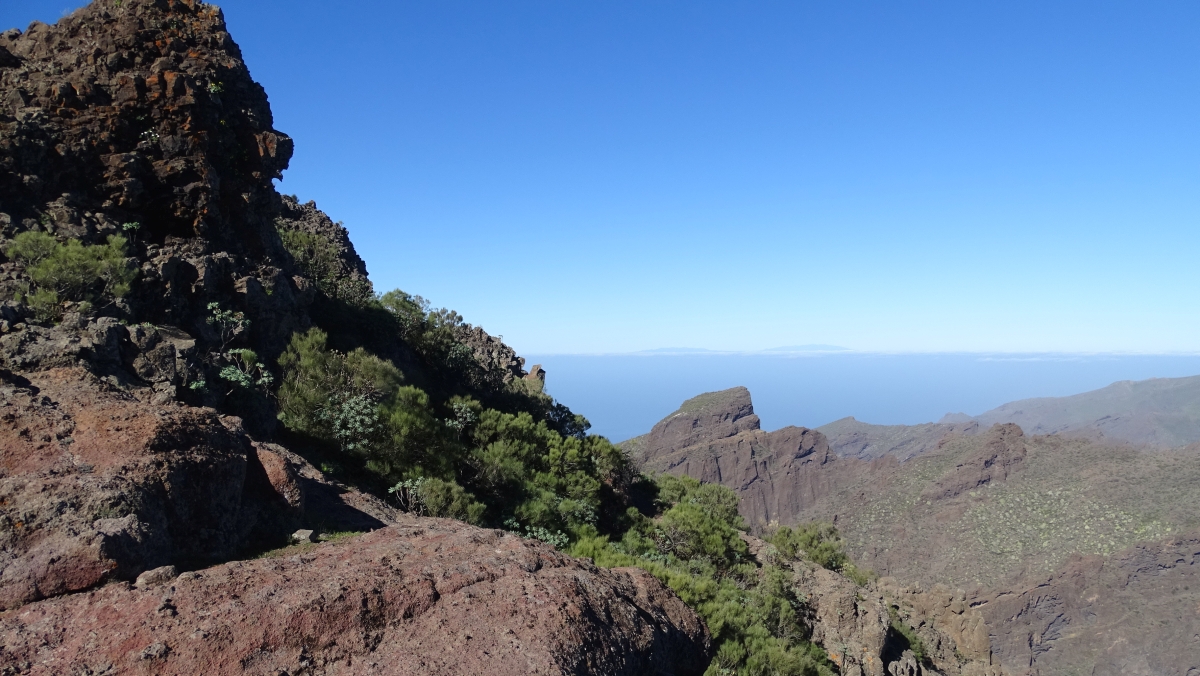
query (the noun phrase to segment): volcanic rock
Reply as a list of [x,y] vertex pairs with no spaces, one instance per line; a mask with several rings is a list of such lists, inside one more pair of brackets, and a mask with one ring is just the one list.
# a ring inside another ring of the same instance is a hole
[[637,569],[603,569],[561,554],[546,545],[501,531],[485,530],[450,520],[402,517],[397,525],[344,541],[290,549],[268,558],[229,563],[179,576],[168,585],[142,589],[117,584],[0,613],[0,662],[32,675],[73,673],[184,674],[378,674],[382,675],[483,674],[522,676],[527,674],[698,675],[706,669],[711,639],[697,615],[649,574]]
[[[274,128],[266,94],[251,78],[216,6],[190,0],[94,2],[51,25],[0,33],[0,239],[35,230],[93,245],[121,233],[139,273],[128,296],[67,308],[57,324],[12,300],[0,304],[0,663],[3,673],[289,673],[698,674],[707,666],[710,642],[699,617],[656,580],[639,571],[606,571],[520,538],[451,522],[407,520],[385,502],[331,480],[299,456],[272,442],[276,411],[266,392],[229,390],[219,374],[231,348],[251,348],[269,369],[294,335],[322,316],[346,330],[329,338],[337,350],[362,339],[354,324],[327,318],[355,316],[339,291],[370,292],[365,267],[342,228],[310,204],[277,195],[271,181],[288,165],[292,141]],[[480,367],[472,379],[503,384],[524,375],[523,362],[500,340],[466,324],[458,326]],[[298,545],[281,557],[229,562],[283,544],[295,530],[375,532],[336,543]],[[15,298],[32,280],[23,262],[0,258],[0,297]],[[321,241],[319,267],[284,248],[281,234]],[[390,339],[380,354],[405,368],[413,359],[401,340]],[[242,323],[236,332],[223,331],[217,311]]]
[[923,495],[928,499],[941,499],[950,498],[996,481],[1003,481],[1012,473],[1022,469],[1027,450],[1023,431],[1015,423],[996,424],[982,436],[981,448],[974,454],[964,459],[934,483]]
[[722,484],[735,490],[741,499],[739,510],[751,525],[789,517],[830,490],[829,481],[838,474],[817,470],[835,462],[838,458],[830,452],[825,436],[814,430],[790,426],[768,433],[761,430],[759,417],[754,414],[749,391],[742,386],[728,390],[704,394],[684,402],[679,409],[656,424],[649,434],[627,441],[622,445],[644,471],[687,475],[705,482]]

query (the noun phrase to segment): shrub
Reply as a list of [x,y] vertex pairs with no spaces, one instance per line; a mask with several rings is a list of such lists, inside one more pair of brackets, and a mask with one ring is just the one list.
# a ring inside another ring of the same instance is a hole
[[219,303],[213,302],[207,305],[210,314],[206,321],[209,325],[216,327],[221,343],[221,350],[225,350],[230,344],[249,329],[251,322],[242,312],[223,309]]
[[52,289],[42,289],[25,295],[23,301],[34,313],[35,318],[42,322],[55,321],[61,318],[61,303],[58,293]]
[[[225,353],[224,358],[229,362],[220,371],[218,375],[222,379],[230,383],[233,388],[256,389],[266,392],[274,380],[273,376],[258,359],[257,354],[251,349],[236,349]],[[230,389],[229,395],[233,393],[234,389]]]
[[291,430],[318,438],[332,440],[334,436],[328,425],[331,417],[337,418],[337,409],[356,396],[378,403],[397,390],[402,380],[401,372],[389,363],[358,349],[348,354],[326,349],[327,335],[319,329],[312,329],[305,333],[294,335],[279,361],[284,374],[278,393],[280,420]]
[[6,254],[9,258],[23,262],[28,267],[35,266],[53,254],[60,245],[56,239],[47,233],[34,231],[30,231],[17,234],[6,250]]
[[830,570],[840,571],[847,567],[849,558],[844,549],[844,542],[834,525],[826,523],[812,522],[798,525],[794,528],[784,526],[775,531],[768,539],[785,558],[796,558],[801,554],[818,565]]
[[475,500],[473,495],[467,492],[455,482],[432,478],[427,480],[421,485],[420,494],[428,514],[434,516],[458,519],[475,524],[481,523],[485,510],[485,505]]
[[18,234],[6,250],[8,257],[23,263],[35,287],[27,296],[26,300],[40,317],[56,317],[58,304],[65,300],[80,302],[121,297],[128,293],[138,270],[127,259],[125,253],[126,239],[118,235],[111,235],[105,244],[85,245],[77,240],[68,240],[64,245],[47,233],[30,231]]
[[368,280],[352,278],[342,273],[342,264],[337,247],[325,237],[317,234],[282,228],[278,228],[279,235],[284,246],[303,273],[314,281],[320,291],[328,297],[346,302],[352,305],[362,307],[372,302],[375,298],[372,286]]
[[[401,373],[390,363],[359,349],[344,354],[328,348],[326,333],[315,329],[295,335],[279,361],[283,373],[278,395],[280,419],[289,430],[310,437],[360,460],[362,466],[394,488],[405,481],[426,480],[419,491],[422,510],[476,520],[484,519],[484,507],[492,525],[511,518],[529,528],[576,537],[582,532],[595,533],[605,501],[620,501],[611,486],[631,474],[626,457],[605,438],[565,436],[527,412],[507,413],[485,407],[470,397],[455,396],[438,404],[424,389],[402,383]],[[408,502],[410,491],[402,487],[397,499]]]
[[927,657],[927,652],[922,639],[916,632],[915,629],[905,622],[899,615],[897,608],[889,605],[888,609],[889,613],[890,627],[897,634],[903,638],[903,642],[909,650],[911,650],[917,662],[921,663],[925,661]]
[[395,484],[388,492],[393,495],[400,507],[406,511],[421,515],[459,519],[474,524],[480,524],[485,510],[485,505],[475,500],[473,496],[456,483],[433,478],[420,477],[416,479],[406,479]]
[[[690,478],[659,477],[660,498],[666,510],[658,522],[631,513],[634,524],[617,543],[604,536],[583,537],[569,549],[573,555],[591,557],[597,564],[608,567],[639,566],[657,577],[702,616],[712,635],[717,652],[706,674],[831,676],[836,670],[822,649],[808,641],[811,632],[804,622],[805,607],[792,588],[790,571],[776,566],[759,567],[740,556],[745,550],[739,537],[735,542],[727,536],[732,532],[735,536],[743,521],[729,505],[736,505],[736,496],[725,487],[702,485]],[[674,510],[677,515],[684,514],[694,533],[722,534],[721,538],[698,537],[699,542],[708,544],[699,556],[690,557],[685,549],[664,545],[655,532]]]

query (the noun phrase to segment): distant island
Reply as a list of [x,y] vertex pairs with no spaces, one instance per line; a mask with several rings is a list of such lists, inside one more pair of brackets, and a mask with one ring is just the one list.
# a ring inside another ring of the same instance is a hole
[[851,352],[851,349],[839,346],[823,344],[806,344],[807,345],[773,347],[761,350],[716,350],[704,348],[684,347],[671,347],[657,348],[637,351],[631,354],[653,355],[676,354],[725,354],[792,353],[842,352]]

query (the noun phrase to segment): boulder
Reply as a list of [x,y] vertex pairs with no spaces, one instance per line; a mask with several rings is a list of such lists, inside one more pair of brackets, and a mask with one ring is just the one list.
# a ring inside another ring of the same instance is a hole
[[37,603],[0,614],[0,662],[32,676],[69,673],[184,674],[370,674],[375,675],[480,674],[507,676],[575,674],[697,676],[707,668],[711,642],[699,617],[651,575],[636,569],[603,569],[562,554],[544,544],[501,531],[480,529],[455,521],[405,516],[394,526],[346,540],[273,557],[225,564],[181,575],[169,584],[142,589],[120,584]]

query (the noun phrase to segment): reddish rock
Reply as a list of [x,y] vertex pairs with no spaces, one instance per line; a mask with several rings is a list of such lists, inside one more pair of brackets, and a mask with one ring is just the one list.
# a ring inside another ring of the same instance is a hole
[[0,608],[88,588],[110,579],[131,579],[144,570],[172,563],[197,563],[228,558],[245,547],[249,536],[285,498],[273,491],[236,419],[220,417],[214,410],[176,406],[163,407],[141,401],[134,394],[153,395],[148,388],[130,393],[111,386],[79,367],[0,378]]
[[486,674],[493,676],[537,674],[674,675],[701,674],[707,666],[710,640],[698,616],[651,576],[637,569],[602,569],[563,555],[543,544],[500,531],[486,530],[449,520],[404,517],[401,524],[338,543],[294,548],[277,557],[224,564],[141,589],[117,583],[89,592],[31,604],[0,615],[0,662],[23,674],[106,673],[149,674]]
[[680,409],[656,424],[650,433],[622,444],[644,471],[687,475],[705,482],[722,484],[739,492],[741,513],[752,526],[790,517],[828,492],[841,473],[829,467],[844,464],[866,465],[852,461],[837,461],[823,434],[814,430],[790,426],[769,433],[762,431],[747,388],[739,387],[719,392],[707,393],[684,402]]
[[926,499],[944,499],[953,497],[996,481],[1005,481],[1011,473],[1021,470],[1027,454],[1024,433],[1020,427],[1012,423],[995,425],[983,435],[982,446],[978,452],[964,459],[927,489],[922,496]]

